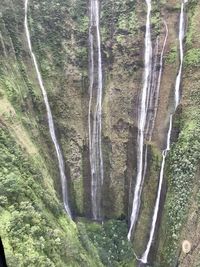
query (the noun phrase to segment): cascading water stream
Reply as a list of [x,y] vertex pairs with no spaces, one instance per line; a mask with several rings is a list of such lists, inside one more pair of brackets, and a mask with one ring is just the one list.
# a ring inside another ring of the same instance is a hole
[[160,172],[159,179],[158,191],[153,215],[152,222],[149,239],[147,245],[146,249],[140,260],[141,261],[146,264],[147,262],[148,257],[149,253],[152,243],[155,231],[156,224],[158,215],[160,201],[162,186],[164,175],[165,160],[166,158],[167,153],[170,149],[170,141],[172,126],[172,115],[170,115],[170,120],[168,132],[167,137],[167,144],[166,148],[162,153],[162,161],[161,168]]
[[[148,141],[152,140],[151,139],[151,135],[149,135],[151,129],[151,125],[150,125],[152,118],[152,112],[154,109],[154,103],[156,87],[157,79],[156,70],[158,58],[158,51],[159,45],[158,36],[156,40],[155,56],[152,68],[151,82],[149,98],[148,109],[146,121],[145,131],[144,138]],[[144,157],[143,176],[142,180],[141,187],[143,187],[144,180],[145,180],[148,162],[147,158],[148,154],[148,144],[145,144],[144,147]]]
[[[168,30],[165,20],[164,23],[166,29],[166,33],[162,49],[160,56],[159,67],[159,73],[157,78],[156,71],[158,60],[159,40],[157,36],[156,43],[155,57],[152,72],[151,90],[150,93],[148,108],[149,111],[147,115],[147,119],[145,132],[146,139],[149,143],[151,141],[155,123],[155,121],[157,113],[159,96],[161,80],[163,68],[163,57],[167,39],[168,37]],[[142,177],[144,183],[145,178],[146,174],[147,166],[147,162],[148,146],[149,145],[145,144],[144,153],[144,159],[143,178]],[[141,187],[143,187],[143,183],[142,184]]]
[[[159,96],[161,81],[163,69],[163,58],[167,40],[168,36],[168,28],[166,22],[164,21],[165,28],[166,32],[160,57],[159,66],[159,73],[157,78],[156,75],[156,66],[158,54],[158,40],[157,38],[156,47],[156,58],[154,64],[153,70],[152,85],[150,97],[149,106],[150,111],[148,115],[147,122],[146,131],[145,136],[146,134],[146,139],[149,143],[151,141],[157,113]],[[146,143],[144,151],[144,160],[143,177],[143,181],[141,187],[143,187],[144,180],[146,175],[147,165],[147,160],[148,146]]]
[[61,179],[62,193],[64,208],[69,217],[72,218],[71,213],[68,202],[67,177],[66,179],[65,172],[64,162],[63,158],[59,144],[56,137],[54,124],[52,115],[46,91],[44,87],[43,81],[35,55],[33,52],[32,47],[30,34],[28,26],[28,1],[30,0],[25,0],[25,19],[24,21],[25,29],[28,45],[30,52],[35,68],[39,84],[43,95],[44,101],[46,107],[48,122],[50,135],[54,145],[56,151],[59,167],[60,177]]
[[[164,170],[166,158],[167,154],[170,149],[170,140],[172,129],[173,116],[171,113],[169,120],[169,127],[167,137],[167,142],[166,149],[163,150],[162,155],[162,161],[160,173],[159,178],[159,182],[157,194],[152,221],[149,239],[147,245],[146,249],[141,258],[140,261],[144,263],[145,264],[147,263],[148,257],[153,240],[155,232],[156,224],[158,216],[162,186],[164,175]],[[181,11],[179,25],[179,39],[180,59],[180,63],[179,70],[178,74],[176,78],[175,89],[175,101],[174,114],[180,102],[180,91],[181,77],[183,65],[183,58],[184,54],[183,49],[183,41],[185,33],[184,9],[184,4],[187,3],[187,0],[182,2],[181,7]]]
[[[91,177],[91,188],[92,210],[92,215],[95,220],[102,220],[101,203],[102,198],[101,194],[104,174],[103,171],[102,143],[101,137],[102,131],[102,70],[101,47],[100,29],[99,10],[99,4],[98,0],[90,0],[90,25],[89,32],[90,54],[90,95],[88,116],[89,132],[89,149],[90,155]],[[97,79],[95,75],[95,71],[97,71]],[[92,113],[92,108],[94,105],[94,110]],[[96,64],[96,60],[97,62],[97,67]]]
[[187,3],[188,0],[183,0],[181,4],[181,11],[179,25],[179,37],[180,55],[180,65],[178,74],[176,79],[175,92],[175,110],[179,104],[180,100],[180,87],[181,79],[183,64],[183,47],[184,31],[185,27],[184,14],[184,4]]
[[136,182],[133,201],[132,207],[132,211],[130,221],[130,226],[128,234],[128,239],[130,240],[137,219],[140,206],[140,199],[142,190],[143,178],[143,168],[145,164],[143,164],[144,148],[144,140],[145,134],[144,134],[146,122],[149,98],[151,82],[152,55],[151,31],[150,27],[151,5],[151,0],[146,0],[147,8],[146,30],[145,37],[145,55],[144,62],[145,64],[144,79],[141,98],[141,105],[139,111],[138,132],[137,145],[138,149],[137,154],[137,173]]

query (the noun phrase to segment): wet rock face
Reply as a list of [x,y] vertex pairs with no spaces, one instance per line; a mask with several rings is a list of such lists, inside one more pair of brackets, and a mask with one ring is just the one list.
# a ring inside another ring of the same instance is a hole
[[[69,3],[58,1],[47,6],[47,2],[34,0],[30,5],[30,10],[32,37],[34,48],[38,56],[47,89],[66,163],[69,169],[71,194],[73,206],[77,215],[89,216],[91,199],[90,180],[90,169],[88,147],[88,121],[89,87],[88,67],[89,63],[88,32],[88,3],[77,1]],[[102,193],[104,197],[103,204],[105,218],[112,218],[127,217],[131,208],[136,172],[137,150],[136,152],[138,109],[140,103],[139,96],[142,88],[144,63],[143,54],[145,27],[146,5],[140,1],[110,1],[102,0],[101,5],[100,23],[103,70],[103,109],[102,120],[103,126],[102,131],[105,184]],[[168,122],[167,118],[168,108],[170,104],[170,97],[175,77],[175,72],[171,70],[177,66],[176,58],[170,65],[165,63],[157,115],[151,146],[159,151],[162,147]],[[166,21],[169,25],[169,37],[165,54],[166,57],[176,43],[176,27],[178,19],[178,11],[169,12],[169,6],[174,4],[168,1],[168,5],[153,3],[152,18],[152,39],[154,48],[157,35],[160,39],[159,50],[161,50],[164,34],[164,26],[158,18],[158,14],[166,17]],[[152,179],[153,184],[157,181],[154,173]],[[63,34],[56,34],[57,30]],[[152,209],[153,201],[150,205]]]
[[138,13],[141,12],[141,5],[138,3],[134,3],[119,1],[117,4],[112,1],[102,1],[101,5],[102,11],[101,25],[102,33],[102,46],[104,57],[104,75],[105,79],[104,88],[103,115],[103,135],[109,137],[111,144],[111,149],[108,151],[111,164],[110,174],[110,190],[114,199],[112,216],[118,217],[127,216],[128,212],[130,187],[135,172],[134,165],[136,157],[135,143],[136,139],[134,135],[137,131],[133,133],[132,129],[137,125],[137,91],[139,88],[139,75],[142,75],[142,66],[136,63],[140,61],[142,65],[142,50],[138,49],[137,45],[143,37],[143,32],[138,31],[143,22],[138,20]]
[[[30,2],[30,14],[33,46],[38,56],[53,112],[57,130],[70,176],[72,201],[76,215],[85,215],[84,203],[91,203],[90,194],[90,175],[89,154],[84,152],[88,150],[88,121],[89,87],[88,66],[89,62],[88,33],[88,4],[77,1],[67,4],[61,1],[49,4],[48,9],[46,1],[36,1]],[[102,193],[104,197],[103,204],[105,217],[109,218],[127,216],[128,205],[127,196],[130,182],[133,177],[132,159],[129,155],[128,146],[130,139],[130,128],[136,127],[137,121],[137,100],[141,82],[143,62],[143,54],[142,50],[144,33],[141,29],[144,22],[138,18],[145,9],[140,3],[132,3],[120,1],[116,4],[112,1],[101,1],[101,17],[100,21],[102,45],[103,75],[104,84],[103,89],[103,128],[102,132],[104,165],[105,171],[105,185]],[[58,37],[52,42],[53,33]],[[61,31],[62,35],[56,34],[57,30]],[[127,168],[127,163],[131,168],[131,172]],[[135,151],[134,143],[131,148]],[[136,130],[133,135],[138,135]],[[83,155],[87,156],[83,161]],[[51,23],[51,29],[48,28]],[[134,151],[134,160],[136,156]],[[70,9],[69,13],[66,8]],[[130,173],[129,177],[125,176]]]

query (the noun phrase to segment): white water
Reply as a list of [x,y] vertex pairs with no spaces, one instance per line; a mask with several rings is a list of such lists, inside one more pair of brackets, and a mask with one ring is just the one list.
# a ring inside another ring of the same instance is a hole
[[[101,48],[101,44],[99,24],[99,4],[98,0],[90,0],[90,27],[89,32],[90,54],[90,95],[88,116],[89,132],[89,149],[90,155],[91,177],[91,187],[92,209],[92,214],[94,219],[98,220],[102,219],[101,208],[101,193],[103,182],[104,173],[103,172],[102,142],[101,138],[102,130],[102,69]],[[97,71],[98,75],[97,80],[97,87],[94,88],[95,82],[95,62],[97,59]],[[94,56],[97,49],[97,57]],[[94,105],[94,110],[92,113],[92,108]],[[92,118],[93,113],[93,120]]]
[[183,48],[184,30],[185,26],[184,15],[184,4],[187,3],[187,0],[185,1],[183,1],[181,5],[181,11],[179,23],[179,37],[180,55],[180,65],[178,74],[176,79],[175,94],[175,107],[176,109],[179,104],[180,100],[180,89],[181,77],[183,65]]
[[[156,224],[158,216],[162,186],[164,176],[164,172],[165,162],[167,154],[170,149],[170,140],[172,129],[173,116],[171,113],[169,120],[169,127],[167,136],[167,140],[166,149],[163,150],[162,155],[162,161],[160,173],[159,178],[159,184],[157,194],[156,202],[154,207],[154,211],[152,221],[149,239],[147,245],[146,249],[140,260],[141,261],[146,264],[148,259],[149,252],[152,244],[155,232]],[[179,71],[176,79],[175,88],[175,108],[174,112],[175,112],[180,102],[180,88],[181,78],[183,63],[183,58],[184,54],[183,49],[183,41],[185,33],[184,9],[184,4],[188,2],[187,1],[183,1],[181,5],[181,11],[179,25],[179,40],[180,58],[180,62]]]
[[132,210],[130,221],[130,226],[128,234],[128,239],[130,240],[133,231],[136,223],[140,206],[140,199],[142,190],[143,178],[143,166],[144,144],[144,135],[147,113],[149,96],[150,92],[151,78],[152,58],[152,54],[151,31],[150,27],[151,5],[151,0],[146,0],[147,8],[146,30],[145,37],[145,56],[144,63],[145,61],[144,81],[142,91],[141,102],[141,106],[139,112],[138,131],[137,148],[138,146],[137,159],[137,173],[136,182],[133,201]]
[[162,186],[164,176],[165,158],[166,160],[167,151],[171,150],[170,149],[170,140],[172,128],[172,115],[170,115],[170,119],[168,132],[167,137],[167,143],[166,148],[162,153],[162,161],[160,173],[159,178],[159,182],[156,201],[154,208],[154,211],[152,221],[149,239],[147,245],[146,249],[140,260],[141,261],[144,263],[147,263],[147,261],[149,253],[153,240],[158,214],[160,201]]
[[[156,53],[155,51],[156,58],[154,62],[153,72],[152,76],[152,86],[150,96],[150,102],[149,104],[150,114],[147,119],[146,133],[145,134],[148,141],[151,141],[157,113],[158,106],[158,102],[160,89],[161,81],[163,69],[163,57],[165,49],[168,36],[168,28],[166,23],[164,20],[165,29],[166,31],[164,40],[161,53],[160,56],[159,66],[159,70],[158,79],[156,76],[156,69],[158,53],[158,39],[157,37],[156,44]],[[147,166],[147,161],[148,145],[145,145],[144,164],[143,172],[143,176],[141,186],[142,188],[146,174]],[[152,111],[153,109],[153,113],[152,115]]]
[[[157,80],[156,70],[158,59],[158,49],[159,45],[158,38],[156,40],[155,56],[153,64],[151,79],[151,84],[149,85],[150,89],[148,107],[148,109],[146,121],[145,132],[144,136],[145,140],[150,141],[151,139],[151,121],[153,116],[152,115],[152,110],[154,110],[154,102]],[[141,184],[141,188],[143,188],[144,180],[145,180],[148,162],[147,158],[148,152],[148,146],[149,145],[145,144],[144,151],[144,157],[143,172],[143,176]]]
[[28,0],[25,0],[25,22],[24,20],[25,29],[28,45],[30,52],[35,68],[38,80],[43,96],[46,108],[48,120],[49,129],[50,135],[54,145],[56,152],[58,161],[61,180],[62,192],[63,201],[64,205],[64,208],[66,212],[69,216],[71,219],[71,214],[68,202],[67,184],[67,180],[65,175],[65,171],[64,162],[60,147],[59,145],[56,137],[54,124],[51,111],[49,104],[47,95],[39,69],[37,61],[34,53],[33,53],[31,41],[30,34],[28,26],[28,16],[27,18],[28,10]]

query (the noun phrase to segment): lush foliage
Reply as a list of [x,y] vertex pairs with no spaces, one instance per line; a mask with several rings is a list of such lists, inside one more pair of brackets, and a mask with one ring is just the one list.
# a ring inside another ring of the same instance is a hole
[[186,66],[197,67],[199,67],[200,65],[200,49],[196,48],[192,48],[194,49],[191,49],[186,53],[184,62]]
[[176,45],[174,48],[173,46],[166,56],[166,63],[170,64],[175,63],[177,59],[177,55],[178,51]]
[[193,187],[195,176],[200,158],[200,125],[198,121],[192,120],[188,126],[188,124],[184,125],[177,144],[173,146],[169,156],[168,165],[169,187],[166,210],[165,209],[167,223],[166,227],[166,231],[168,232],[166,244],[163,253],[166,261],[168,262],[169,266],[173,266],[173,265],[176,260],[176,254],[179,243],[180,233],[185,220],[185,216],[187,215],[187,211],[189,204],[190,197]]
[[34,1],[36,0],[30,2],[30,9],[29,15],[32,40],[34,48],[39,58],[42,72],[44,78],[51,77],[61,70],[67,64],[82,68],[87,68],[87,39],[88,27],[87,4],[79,0],[77,1],[62,1],[58,0],[54,1]]
[[52,193],[45,184],[42,174],[39,169],[34,166],[34,162],[24,153],[11,137],[7,129],[1,125],[0,134],[0,152],[1,156],[0,161],[1,166],[0,175],[0,193],[1,197],[0,208],[0,234],[5,242],[6,254],[9,266],[70,266],[73,262],[73,266],[79,266],[83,263],[86,266],[98,266],[98,258],[93,262],[90,258],[90,252],[85,253],[78,239],[75,225],[69,222],[60,205],[57,197],[52,195]]
[[97,250],[100,258],[104,266],[108,266],[112,267],[117,266],[133,266],[133,259],[134,257],[130,242],[127,241],[127,226],[126,222],[113,220],[110,220],[101,225],[96,223],[85,223],[87,224],[80,223],[78,224],[80,235],[83,239],[87,235]]
[[[164,214],[161,227],[161,238],[162,240],[160,244],[160,262],[162,262],[163,266],[175,266],[179,257],[180,243],[184,230],[184,226],[190,213],[189,208],[192,202],[192,193],[197,191],[196,182],[200,157],[200,126],[199,119],[200,115],[199,108],[200,99],[199,90],[199,74],[197,68],[200,64],[199,39],[199,28],[198,24],[199,8],[195,8],[198,1],[189,1],[187,6],[188,10],[188,26],[186,36],[185,55],[184,59],[183,94],[183,112],[174,118],[174,125],[179,125],[179,134],[178,141],[172,145],[167,162],[166,174],[168,178],[168,192],[166,198],[166,203],[164,209]],[[176,52],[174,48],[168,55],[167,59],[169,63],[174,63]]]

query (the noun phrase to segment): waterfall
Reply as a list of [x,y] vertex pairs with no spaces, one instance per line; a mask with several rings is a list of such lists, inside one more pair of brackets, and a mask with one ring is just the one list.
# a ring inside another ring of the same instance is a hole
[[[148,257],[153,240],[155,232],[156,224],[158,216],[160,201],[162,186],[164,175],[164,170],[166,158],[167,154],[170,149],[170,140],[172,129],[173,116],[174,115],[170,114],[169,122],[169,126],[167,136],[167,141],[166,148],[163,150],[162,155],[162,161],[160,173],[159,178],[159,182],[157,194],[153,215],[149,238],[146,249],[142,256],[143,257],[139,260],[146,264],[148,259]],[[175,96],[174,114],[180,102],[180,89],[181,77],[183,65],[183,41],[185,33],[184,9],[184,4],[187,3],[187,0],[182,2],[181,7],[181,11],[179,25],[179,40],[180,60],[180,64],[178,74],[176,78],[175,89]]]
[[[153,66],[152,71],[152,77],[150,94],[149,99],[148,110],[146,122],[145,136],[147,141],[149,142],[151,141],[155,123],[155,121],[157,113],[159,96],[161,80],[163,67],[163,56],[165,48],[168,35],[168,29],[166,23],[164,22],[166,30],[166,34],[160,56],[159,67],[159,73],[157,78],[156,70],[158,62],[159,44],[159,39],[157,36],[156,42],[156,46],[155,57]],[[148,146],[146,143],[145,145],[144,152],[145,150],[144,157],[143,178],[142,177],[144,183],[145,175],[146,177],[147,164]],[[140,186],[143,187],[143,182]]]
[[[155,108],[155,101],[156,93],[157,85],[156,87],[157,82],[157,78],[156,71],[158,60],[158,51],[159,45],[158,36],[156,40],[155,56],[153,64],[152,69],[151,81],[149,98],[148,105],[148,110],[147,114],[145,130],[144,137],[147,141],[150,141],[151,139],[153,128],[151,132],[151,122],[153,118],[152,110],[153,112]],[[148,146],[146,143],[144,146],[144,157],[143,176],[141,186],[142,189],[143,185],[143,184],[146,174],[148,162],[147,158],[148,154]]]
[[98,220],[102,220],[101,203],[102,198],[101,194],[103,183],[103,179],[104,175],[103,170],[102,143],[101,137],[102,131],[102,67],[101,46],[99,14],[99,4],[98,0],[90,0],[90,21],[89,34],[90,56],[90,68],[89,72],[90,76],[90,89],[89,87],[90,95],[88,115],[89,135],[89,149],[90,155],[91,177],[91,191],[92,209],[92,213],[93,219]]
[[152,222],[149,239],[147,245],[146,249],[140,260],[141,261],[144,263],[147,263],[147,261],[149,253],[152,243],[155,231],[156,224],[158,215],[160,201],[162,186],[164,175],[165,160],[166,158],[167,153],[170,149],[170,141],[172,126],[172,115],[170,115],[170,120],[168,132],[167,137],[167,143],[166,148],[162,153],[162,161],[160,173],[159,178],[159,182],[156,201],[154,208],[154,212],[153,215]]
[[[146,0],[147,8],[146,28],[145,39],[145,54],[144,61],[145,65],[144,74],[144,78],[141,99],[141,105],[138,111],[139,115],[138,126],[137,149],[137,173],[136,182],[132,207],[132,211],[130,221],[130,226],[128,234],[128,239],[130,240],[137,219],[140,206],[140,199],[142,190],[143,180],[143,169],[146,164],[146,161],[143,165],[144,149],[144,140],[145,134],[144,134],[147,117],[148,104],[149,100],[151,82],[152,54],[151,31],[150,25],[151,9],[151,0]],[[147,157],[144,158],[147,160]]]
[[69,217],[72,218],[71,213],[69,206],[68,200],[67,179],[65,175],[65,171],[64,162],[60,147],[58,141],[56,137],[54,124],[52,114],[48,100],[47,94],[44,86],[42,78],[36,58],[35,54],[33,53],[30,34],[28,26],[28,0],[25,0],[25,18],[24,22],[27,41],[31,56],[33,61],[37,76],[38,81],[43,95],[44,101],[46,108],[48,120],[49,130],[52,141],[54,145],[58,161],[59,167],[60,177],[61,179],[62,193],[64,208]]
[[179,38],[180,56],[180,65],[178,74],[176,79],[175,92],[175,110],[179,104],[180,100],[180,89],[181,77],[183,65],[183,48],[184,30],[185,26],[184,15],[184,4],[187,3],[187,0],[183,0],[181,6],[181,11],[179,23]]

